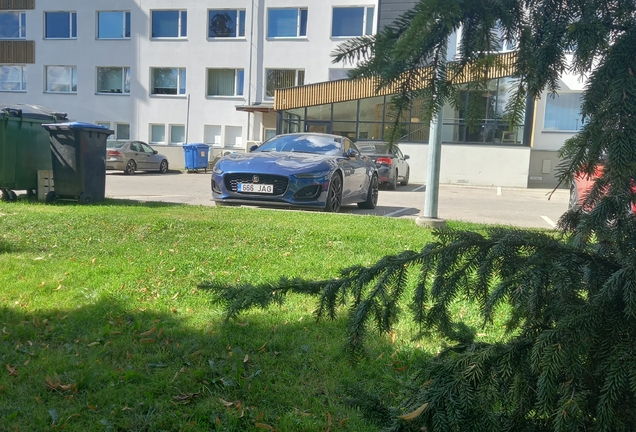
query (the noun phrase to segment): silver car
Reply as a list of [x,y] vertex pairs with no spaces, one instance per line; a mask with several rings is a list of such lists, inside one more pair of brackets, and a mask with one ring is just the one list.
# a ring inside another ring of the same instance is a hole
[[158,171],[162,173],[168,172],[168,161],[166,157],[155,150],[144,142],[138,141],[107,141],[106,170],[122,170],[126,174],[130,175],[137,171]]

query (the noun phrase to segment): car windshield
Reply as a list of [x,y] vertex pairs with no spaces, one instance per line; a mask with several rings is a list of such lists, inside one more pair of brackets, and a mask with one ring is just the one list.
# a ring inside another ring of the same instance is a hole
[[264,143],[257,149],[253,152],[294,152],[311,153],[338,156],[343,154],[342,146],[341,142],[337,141],[335,137],[306,134],[296,134],[294,135],[281,135],[273,138]]
[[126,142],[114,141],[108,141],[107,144],[107,148],[111,148],[116,149],[122,148],[125,143]]
[[376,143],[355,143],[361,153],[366,154],[391,154],[388,144],[380,143],[374,144]]

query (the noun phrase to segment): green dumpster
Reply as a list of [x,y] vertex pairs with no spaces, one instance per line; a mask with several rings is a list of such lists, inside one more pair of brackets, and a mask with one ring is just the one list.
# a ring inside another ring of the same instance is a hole
[[26,190],[28,196],[37,193],[39,170],[52,170],[49,134],[41,125],[47,123],[67,121],[66,115],[41,106],[24,104],[16,104],[14,105],[0,105],[0,189],[3,201],[14,201],[18,197],[13,190]]

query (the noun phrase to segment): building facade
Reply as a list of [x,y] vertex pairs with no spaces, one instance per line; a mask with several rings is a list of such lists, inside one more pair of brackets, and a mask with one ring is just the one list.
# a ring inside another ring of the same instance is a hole
[[[253,142],[263,141],[278,132],[291,130],[292,117],[303,121],[301,130],[305,130],[307,120],[315,121],[315,127],[329,123],[327,130],[365,140],[383,140],[386,123],[392,121],[386,95],[339,104],[321,104],[274,112],[275,89],[309,85],[346,78],[347,67],[331,63],[331,52],[346,39],[375,32],[415,4],[414,0],[135,0],[0,0],[0,103],[7,104],[23,103],[42,105],[67,114],[72,119],[105,125],[115,131],[114,140],[138,139],[159,147],[170,159],[173,168],[183,166],[181,143],[206,143],[212,146],[211,156],[226,151],[243,151]],[[530,104],[524,127],[510,131],[500,118],[509,80],[498,77],[483,100],[487,113],[481,128],[469,130],[463,122],[464,113],[445,108],[441,182],[450,183],[526,187],[553,187],[558,148],[581,127],[577,117],[583,84],[567,76],[559,98],[544,97]],[[425,182],[429,127],[420,121],[415,103],[404,123],[401,147],[411,158],[411,182]],[[457,51],[454,40],[448,50],[451,60]]]

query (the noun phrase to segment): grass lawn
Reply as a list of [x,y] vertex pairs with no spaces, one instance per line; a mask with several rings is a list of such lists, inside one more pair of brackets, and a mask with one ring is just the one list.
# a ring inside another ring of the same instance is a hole
[[[377,428],[346,401],[346,389],[353,384],[369,389],[395,403],[415,371],[407,365],[436,352],[443,342],[437,338],[416,342],[411,340],[417,331],[406,318],[393,334],[370,337],[367,355],[354,363],[343,354],[345,312],[339,320],[316,323],[311,314],[316,304],[308,297],[293,296],[282,306],[248,312],[235,321],[225,322],[221,308],[197,284],[207,280],[257,282],[295,276],[319,279],[336,276],[340,269],[356,264],[370,265],[384,255],[419,249],[432,238],[430,231],[418,227],[410,220],[379,217],[237,208],[198,207],[157,204],[137,205],[110,199],[101,205],[43,204],[24,201],[0,204],[0,430],[15,431],[63,430],[68,431],[206,431],[210,430],[347,431],[370,431]],[[480,228],[476,226],[448,223],[450,227]]]

